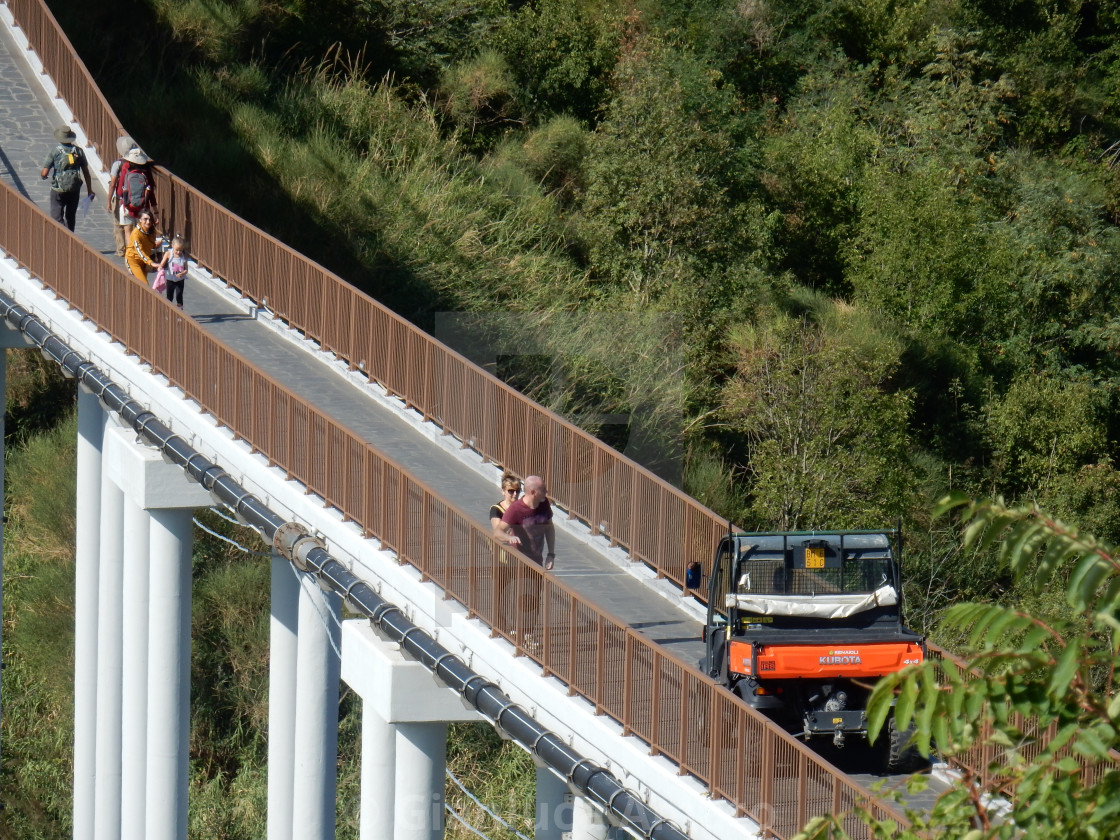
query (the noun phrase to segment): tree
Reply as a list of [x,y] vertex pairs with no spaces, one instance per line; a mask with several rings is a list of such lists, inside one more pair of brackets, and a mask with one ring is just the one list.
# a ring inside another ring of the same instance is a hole
[[652,36],[636,31],[625,49],[615,76],[616,93],[589,144],[586,194],[581,210],[592,269],[611,291],[629,295],[640,307],[659,300],[675,286],[705,287],[716,284],[730,266],[756,250],[758,225],[752,223],[740,193],[746,167],[743,149],[733,137],[742,117],[735,95],[690,54],[673,49]]
[[737,370],[723,392],[723,420],[749,440],[748,462],[741,465],[749,478],[750,520],[775,529],[874,527],[903,514],[911,491],[912,476],[907,452],[910,393],[891,388],[891,378],[897,369],[900,347],[894,339],[876,330],[868,313],[839,306],[824,312],[819,322],[773,313],[753,325],[741,328],[731,342]]
[[1087,381],[1063,381],[1038,373],[1024,373],[1014,381],[1005,396],[991,401],[988,428],[993,454],[993,479],[1009,492],[1021,493],[1037,499],[1045,496],[1068,475],[1078,473],[1083,466],[1099,463],[1107,451],[1106,420],[1110,407],[1106,392]]
[[[965,663],[933,658],[878,682],[869,702],[869,733],[876,736],[892,712],[899,726],[916,725],[916,745],[927,756],[933,748],[963,764],[960,783],[940,796],[929,815],[909,814],[914,825],[901,831],[896,824],[860,814],[875,838],[937,836],[975,840],[1016,837],[1103,840],[1120,836],[1120,700],[1115,681],[1120,660],[1120,554],[1117,549],[1052,518],[1035,506],[1009,507],[1001,501],[973,502],[962,494],[949,494],[937,505],[938,514],[962,509],[963,544],[981,555],[994,550],[1013,576],[1043,594],[1057,583],[1064,591],[1064,614],[1049,620],[1020,607],[965,602],[949,609],[944,621],[968,632]],[[798,838],[849,837],[835,816],[813,820]],[[977,760],[986,750],[995,758],[985,767]]]
[[495,35],[496,49],[505,56],[515,75],[521,94],[521,107],[541,121],[553,115],[568,114],[590,124],[608,95],[610,74],[617,60],[618,44],[618,28],[610,4],[597,11],[580,0],[541,0],[534,3],[527,3],[506,19]]

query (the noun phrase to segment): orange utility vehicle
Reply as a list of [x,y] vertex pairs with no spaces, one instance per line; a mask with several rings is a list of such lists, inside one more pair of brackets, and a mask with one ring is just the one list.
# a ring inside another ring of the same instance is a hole
[[[850,736],[867,737],[866,701],[876,679],[924,659],[924,639],[902,625],[898,531],[840,531],[836,532],[730,533],[719,544],[710,578],[707,620],[704,635],[706,653],[700,667],[756,708],[806,739],[829,736],[836,747],[842,747]],[[896,730],[892,715],[883,739],[885,768],[899,771],[914,758],[906,744],[909,734]]]

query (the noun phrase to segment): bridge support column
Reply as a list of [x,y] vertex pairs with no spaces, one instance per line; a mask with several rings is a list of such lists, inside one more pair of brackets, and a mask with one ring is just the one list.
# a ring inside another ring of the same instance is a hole
[[396,724],[394,822],[393,840],[441,840],[443,833],[444,819],[447,722],[400,723]]
[[393,840],[395,787],[396,775],[396,727],[388,723],[368,704],[363,704],[362,717],[359,840]]
[[123,667],[121,752],[121,840],[145,840],[145,814],[147,718],[147,696],[148,656],[150,525],[148,514],[132,498],[125,499],[124,517],[125,547],[123,578]]
[[336,652],[339,644],[341,600],[337,594],[324,591],[305,574],[300,581],[298,619],[296,705],[293,771],[292,835],[299,840],[333,840],[336,818],[338,707],[339,695],[339,657]]
[[[98,626],[97,630],[95,808],[94,821],[96,838],[117,837],[121,834],[121,768],[123,619],[124,496],[121,489],[112,479],[109,469],[103,469],[101,485],[100,556],[98,584]],[[113,427],[106,430],[106,447],[112,434],[121,430]]]
[[[115,709],[119,751],[128,767],[123,771],[137,787],[118,788],[117,811],[119,824],[115,832],[97,833],[97,837],[156,837],[185,840],[187,831],[191,585],[191,553],[193,541],[193,509],[211,504],[209,493],[163,459],[157,450],[137,443],[134,430],[111,426],[105,433],[103,483],[115,486],[123,500],[126,575],[117,585],[118,597],[124,588],[129,591],[128,616],[116,615],[119,629],[127,620],[130,636],[119,643],[118,656],[127,651],[126,670],[119,676],[122,695]],[[98,721],[102,716],[99,692]],[[127,737],[120,737],[122,728],[129,731]],[[97,823],[101,826],[99,798]],[[99,660],[99,680],[104,670]],[[102,737],[98,731],[99,756]]]
[[568,790],[566,782],[546,767],[536,766],[536,805],[535,840],[562,840],[564,833],[572,831],[572,797]]
[[147,750],[147,789],[145,813],[146,836],[185,840],[187,835],[187,791],[188,781],[191,584],[192,515],[190,510],[152,510],[150,526],[151,565],[150,570]]
[[573,802],[571,840],[606,840],[610,827],[609,823],[605,815],[584,796],[575,796]]
[[[399,647],[378,637],[366,620],[345,621],[342,636],[342,678],[363,699],[363,732],[360,840],[438,840],[442,837],[446,762],[447,722],[463,721],[476,722],[484,719],[462,701],[459,695],[439,682],[425,667],[400,655]],[[388,811],[385,806],[388,799],[392,804]]]
[[292,821],[293,816],[297,669],[297,637],[300,585],[297,573],[288,560],[274,552],[272,559],[271,582],[269,701],[267,840],[293,840]]
[[102,452],[106,415],[96,396],[79,387],[78,392],[78,428],[76,462],[75,628],[73,837],[77,840],[94,840],[95,831],[96,727],[98,594]]

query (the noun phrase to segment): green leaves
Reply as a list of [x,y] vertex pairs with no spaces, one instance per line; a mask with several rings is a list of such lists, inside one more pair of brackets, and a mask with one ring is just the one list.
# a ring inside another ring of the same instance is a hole
[[[1120,744],[1120,695],[1112,681],[1120,662],[1117,652],[1117,595],[1120,570],[1114,549],[1046,515],[1037,506],[1009,507],[1000,500],[977,502],[958,493],[945,496],[936,506],[937,515],[959,513],[965,547],[980,552],[994,551],[1012,575],[1039,591],[1064,583],[1068,615],[1046,622],[1025,608],[991,604],[958,604],[946,611],[945,624],[964,632],[970,656],[961,664],[936,657],[879,681],[868,703],[869,731],[878,734],[892,712],[899,728],[914,723],[916,745],[926,754],[933,748],[960,767],[961,781],[940,797],[929,816],[911,814],[916,826],[950,838],[1010,838],[1020,831],[1027,837],[1099,840],[1120,836],[1120,770],[1115,751]],[[893,837],[893,825],[869,821],[876,838]]]
[[735,376],[723,390],[723,419],[749,440],[749,462],[743,465],[752,474],[752,518],[781,529],[816,527],[869,527],[900,514],[912,490],[906,429],[911,413],[911,393],[894,389],[892,381],[902,349],[893,335],[860,312],[814,300],[818,308],[813,317],[794,318],[763,310],[758,326],[742,326],[730,340],[736,363]]

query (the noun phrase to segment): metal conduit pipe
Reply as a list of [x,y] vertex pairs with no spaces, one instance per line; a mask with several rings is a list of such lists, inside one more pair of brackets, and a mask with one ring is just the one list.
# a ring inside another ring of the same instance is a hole
[[285,521],[233,480],[231,476],[196,450],[93,365],[56,336],[34,315],[0,290],[0,316],[35,343],[45,357],[58,363],[66,377],[73,378],[98,397],[105,409],[114,412],[169,461],[177,465],[277,549],[300,570],[314,575],[345,598],[350,609],[367,617],[380,631],[462,696],[464,700],[568,782],[570,786],[598,804],[617,823],[645,840],[684,840],[688,836],[674,824],[657,814],[609,771],[569,747],[560,736],[540,724],[494,684],[472,670],[462,658],[443,647],[432,636],[406,618],[404,612],[376,592],[338,560],[301,524]]

